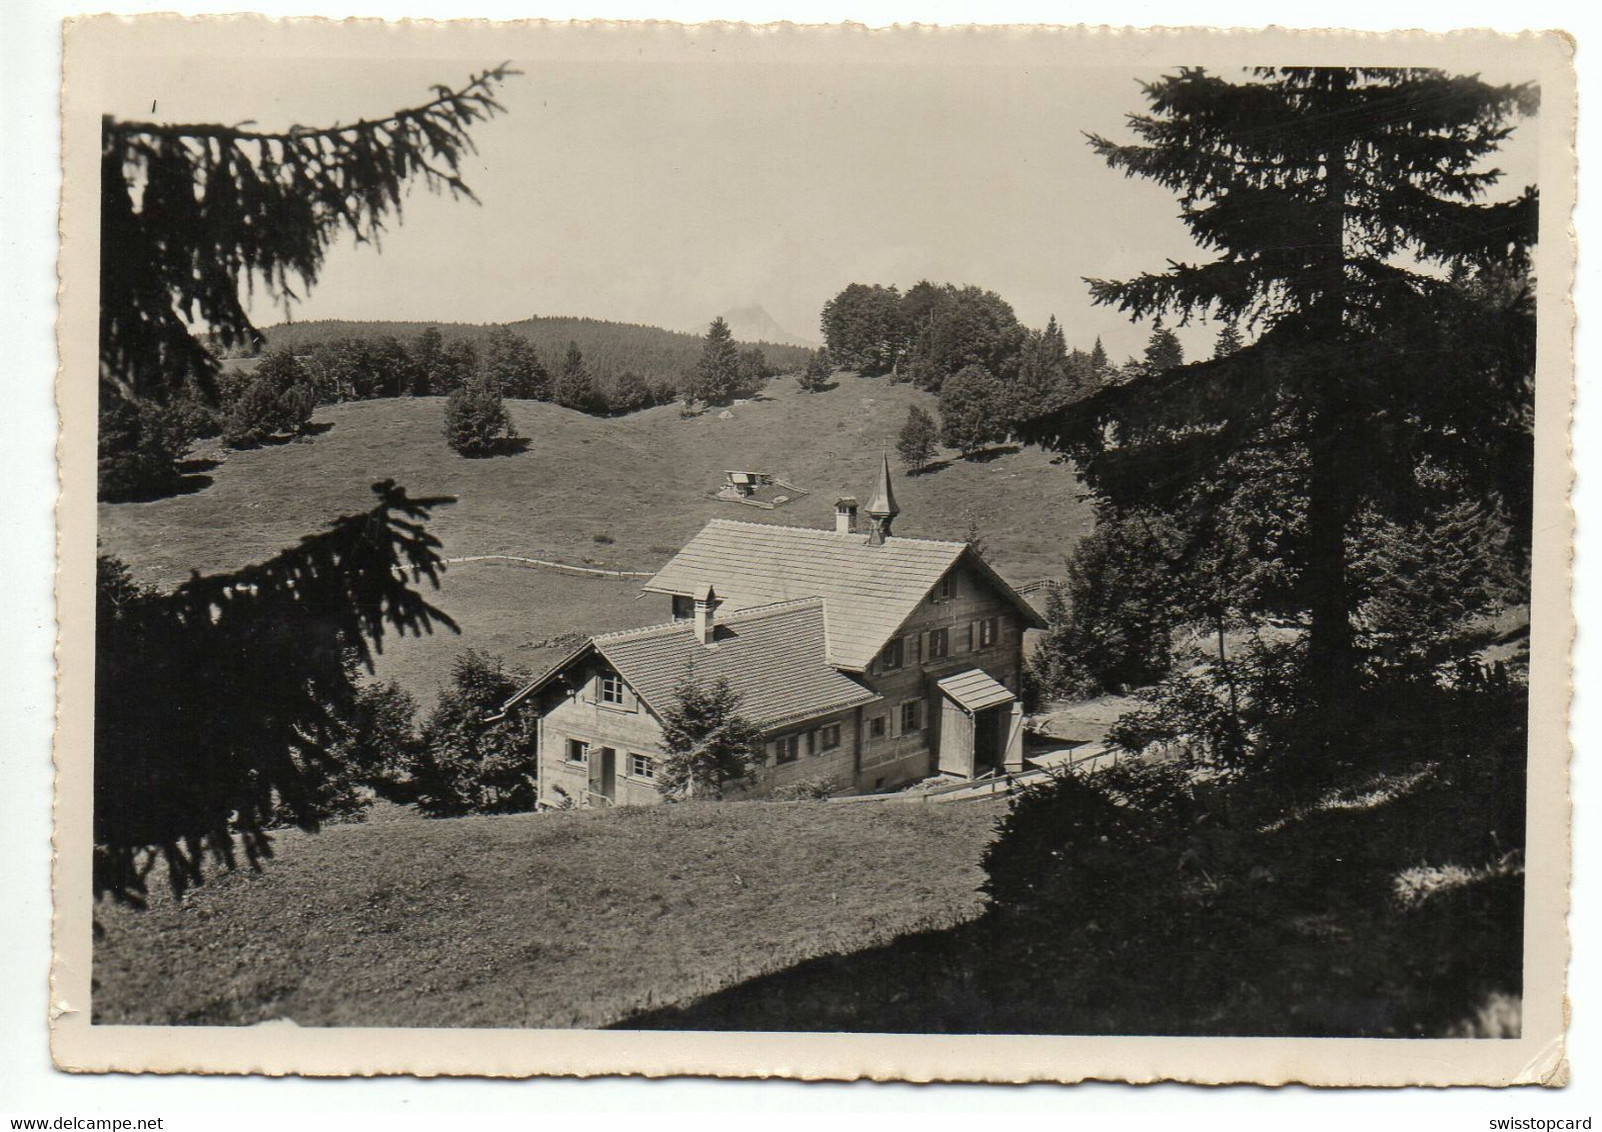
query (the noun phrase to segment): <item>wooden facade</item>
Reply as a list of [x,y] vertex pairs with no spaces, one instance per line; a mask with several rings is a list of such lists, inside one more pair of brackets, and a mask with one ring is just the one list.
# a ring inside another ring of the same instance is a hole
[[[1016,696],[1020,688],[1025,621],[1015,602],[998,589],[989,572],[960,560],[937,581],[865,671],[849,674],[880,699],[867,705],[775,725],[764,732],[765,765],[749,789],[761,793],[802,781],[824,785],[833,793],[861,793],[894,789],[938,773],[972,778],[1007,767],[1008,734],[1016,713],[998,707],[971,716],[938,689],[941,678],[978,669]],[[663,756],[661,719],[597,653],[576,662],[538,693],[540,769],[539,801],[542,806],[641,805],[660,801],[653,773]]]

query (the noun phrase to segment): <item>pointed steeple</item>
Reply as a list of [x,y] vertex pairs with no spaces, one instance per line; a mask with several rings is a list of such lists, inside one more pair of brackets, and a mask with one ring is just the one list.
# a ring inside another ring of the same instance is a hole
[[890,537],[892,523],[900,510],[894,499],[887,453],[883,455],[877,488],[865,511],[872,522],[869,541],[871,545],[880,545]]

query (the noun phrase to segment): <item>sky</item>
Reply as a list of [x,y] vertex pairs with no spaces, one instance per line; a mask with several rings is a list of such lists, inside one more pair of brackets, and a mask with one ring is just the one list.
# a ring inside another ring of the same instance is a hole
[[[1090,303],[1084,276],[1119,278],[1196,257],[1170,192],[1109,169],[1086,144],[1086,131],[1121,136],[1125,114],[1142,109],[1139,82],[1168,68],[1098,67],[1092,51],[1015,64],[941,60],[833,61],[785,51],[691,62],[642,53],[513,61],[524,70],[501,90],[507,114],[473,129],[478,154],[463,169],[479,205],[414,190],[378,249],[342,240],[331,250],[317,286],[294,307],[294,318],[499,322],[539,315],[577,315],[695,330],[732,308],[760,304],[791,334],[818,340],[821,305],[848,283],[966,282],[995,290],[1033,327],[1056,315],[1071,345],[1087,348],[1100,335],[1114,359],[1141,352],[1151,327]],[[470,72],[497,61],[490,43],[483,58],[288,59],[207,56],[133,60],[107,83],[111,113],[148,121],[256,121],[263,129],[373,117],[427,100],[432,83],[460,84]],[[1531,179],[1534,128],[1499,159],[1511,190]],[[1188,355],[1208,351],[1216,326],[1181,328]],[[283,320],[283,311],[260,298],[252,309],[260,325]]]

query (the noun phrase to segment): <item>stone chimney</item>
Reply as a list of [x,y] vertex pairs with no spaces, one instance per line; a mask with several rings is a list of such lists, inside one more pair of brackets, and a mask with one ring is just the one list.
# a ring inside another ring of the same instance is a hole
[[715,643],[716,625],[716,608],[722,601],[716,596],[711,583],[702,583],[694,592],[694,605],[693,626],[696,639],[703,645],[710,646]]
[[836,501],[835,508],[835,532],[842,534],[851,534],[856,532],[857,526],[858,500],[854,497],[847,496]]
[[866,510],[871,522],[869,534],[869,545],[882,545],[891,537],[891,526],[900,509],[894,500],[887,454],[882,456],[881,470],[875,492]]

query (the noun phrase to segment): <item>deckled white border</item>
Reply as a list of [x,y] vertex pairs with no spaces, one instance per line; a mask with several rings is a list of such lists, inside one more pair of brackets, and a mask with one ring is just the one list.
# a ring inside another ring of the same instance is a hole
[[[618,35],[600,27],[551,29],[517,51],[488,46],[511,34],[505,26],[395,27],[153,22],[133,27],[105,20],[75,27],[68,62],[62,323],[63,493],[61,519],[62,702],[75,708],[61,714],[59,833],[55,1053],[70,1068],[157,1071],[473,1074],[709,1073],[843,1079],[1075,1080],[1087,1077],[1344,1084],[1553,1082],[1563,1076],[1560,989],[1566,954],[1567,811],[1562,720],[1567,697],[1568,466],[1566,461],[1569,247],[1552,236],[1566,228],[1573,180],[1552,173],[1554,156],[1567,155],[1572,91],[1563,41],[1460,35],[1448,37],[1270,33],[1248,36],[1214,32],[1092,33],[1098,64],[1120,54],[1137,70],[1170,67],[1176,59],[1322,62],[1425,63],[1472,71],[1485,52],[1527,51],[1542,80],[1543,242],[1540,249],[1542,382],[1537,447],[1541,478],[1536,526],[1538,545],[1532,678],[1532,798],[1525,1039],[1473,1042],[637,1034],[551,1031],[463,1031],[90,1027],[82,1007],[87,989],[87,823],[80,809],[87,800],[88,673],[82,630],[92,604],[94,288],[92,225],[98,138],[91,53],[112,36],[183,36],[186,50],[213,50],[245,28],[258,36],[257,52],[308,35],[339,35],[339,53],[427,41],[431,56],[496,54],[531,60],[546,46],[607,54],[622,49]],[[1050,56],[1079,42],[1072,31],[808,33],[773,27],[755,35],[728,26],[697,33],[716,37],[722,55],[804,49],[883,60],[899,52]],[[660,25],[652,33],[664,49],[685,49],[684,30]]]

